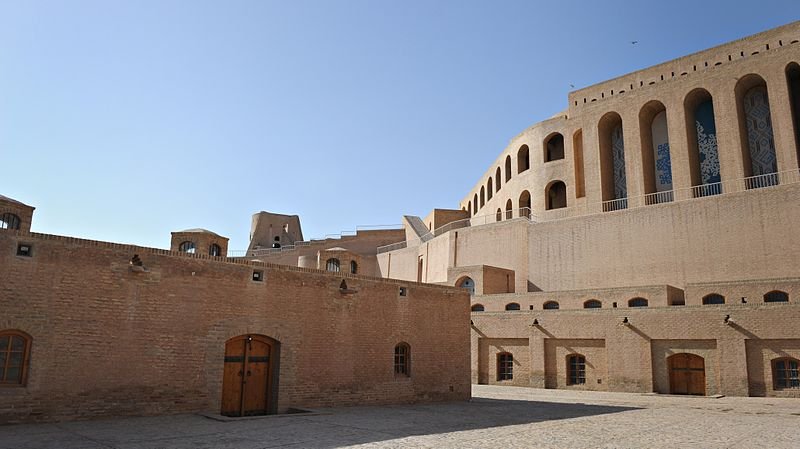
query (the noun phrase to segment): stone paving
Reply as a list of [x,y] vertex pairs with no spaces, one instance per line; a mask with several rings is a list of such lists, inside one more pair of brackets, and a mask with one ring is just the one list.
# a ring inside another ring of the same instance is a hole
[[0,448],[26,449],[171,448],[235,448],[248,449],[282,447],[299,448],[372,447],[407,448],[437,447],[469,448],[582,448],[668,448],[690,447],[713,448],[800,448],[800,399],[679,397],[673,396],[529,389],[515,387],[473,386],[474,399],[470,402],[416,405],[322,409],[313,414],[273,416],[239,420],[221,421],[198,415],[114,419],[51,424],[0,426]]

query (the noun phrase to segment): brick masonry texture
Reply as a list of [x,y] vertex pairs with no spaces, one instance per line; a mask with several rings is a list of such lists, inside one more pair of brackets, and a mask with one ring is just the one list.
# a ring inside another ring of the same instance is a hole
[[[368,404],[382,404],[469,399],[469,295],[459,289],[273,265],[15,231],[0,231],[0,329],[20,329],[32,337],[29,374],[25,387],[0,387],[0,423],[61,420],[101,416],[162,414],[203,410],[219,411],[225,341],[249,333],[266,335],[281,342],[278,408]],[[411,347],[411,377],[395,377],[393,370],[394,345],[406,341]],[[16,256],[17,242],[33,245],[33,257]],[[138,253],[146,269],[142,272],[131,270],[129,259]],[[252,281],[252,270],[263,270],[265,281]],[[339,292],[342,279],[347,283],[348,293]],[[407,287],[407,296],[399,296],[399,286]]]

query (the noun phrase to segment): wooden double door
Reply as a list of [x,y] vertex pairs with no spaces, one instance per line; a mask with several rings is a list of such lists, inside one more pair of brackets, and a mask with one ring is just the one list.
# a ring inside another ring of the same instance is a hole
[[274,413],[276,408],[277,376],[279,345],[276,340],[260,335],[242,335],[226,341],[225,351],[221,408],[221,414],[228,416],[248,416]]
[[705,383],[705,374],[704,359],[697,355],[685,353],[679,353],[671,356],[667,359],[669,372],[670,390],[670,394],[702,395],[706,394]]

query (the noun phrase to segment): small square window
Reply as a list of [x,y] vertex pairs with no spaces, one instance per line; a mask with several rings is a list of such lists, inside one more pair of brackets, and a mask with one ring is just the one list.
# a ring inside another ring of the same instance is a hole
[[264,278],[264,272],[260,270],[254,270],[252,274],[252,280],[258,282],[262,282]]
[[17,255],[20,256],[28,257],[32,257],[32,245],[28,244],[20,243],[17,248]]
[[399,290],[399,296],[404,297],[406,297],[408,292],[407,288],[405,287],[400,287]]

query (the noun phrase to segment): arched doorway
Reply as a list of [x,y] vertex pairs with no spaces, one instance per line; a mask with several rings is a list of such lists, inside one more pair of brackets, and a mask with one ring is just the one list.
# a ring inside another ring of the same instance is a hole
[[248,334],[235,337],[228,340],[225,345],[225,350],[221,408],[221,414],[227,416],[250,416],[276,413],[277,409],[278,371],[279,364],[280,344],[277,340],[261,335]]
[[475,294],[475,282],[469,277],[462,277],[456,284],[457,287],[460,287],[465,289],[469,292],[470,296]]
[[668,364],[670,388],[670,394],[701,395],[705,395],[705,374],[704,359],[697,355],[686,353],[678,353],[667,358]]

